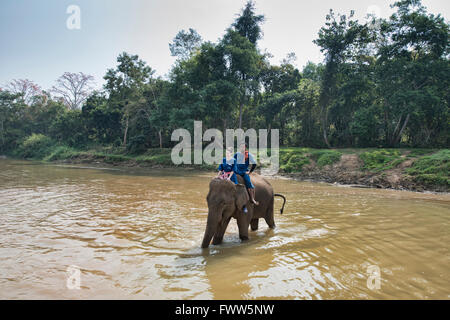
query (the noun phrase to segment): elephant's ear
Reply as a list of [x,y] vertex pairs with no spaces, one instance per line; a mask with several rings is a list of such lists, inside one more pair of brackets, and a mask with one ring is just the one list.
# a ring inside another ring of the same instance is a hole
[[237,184],[236,187],[235,201],[237,209],[241,211],[245,204],[246,205],[249,199],[248,193],[245,186],[241,184]]

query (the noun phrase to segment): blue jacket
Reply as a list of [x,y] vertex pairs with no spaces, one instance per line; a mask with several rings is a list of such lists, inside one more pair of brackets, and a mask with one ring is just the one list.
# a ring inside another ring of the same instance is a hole
[[253,155],[250,153],[248,153],[248,157],[246,160],[244,154],[237,152],[234,156],[236,169],[234,170],[237,174],[242,175],[243,175],[249,170],[248,168],[251,163],[253,168],[254,168],[253,164],[254,165],[256,166],[256,162],[254,159]]
[[232,158],[228,160],[224,156],[223,161],[219,166],[218,169],[220,171],[228,172],[235,171],[235,160],[236,159]]

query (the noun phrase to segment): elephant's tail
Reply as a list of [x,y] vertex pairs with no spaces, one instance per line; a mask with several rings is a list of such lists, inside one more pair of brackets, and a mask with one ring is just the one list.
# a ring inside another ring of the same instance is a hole
[[274,197],[278,197],[276,196],[283,198],[284,201],[283,202],[282,209],[281,207],[280,214],[283,214],[284,207],[286,202],[286,199],[284,195],[276,193],[275,195],[274,193]]

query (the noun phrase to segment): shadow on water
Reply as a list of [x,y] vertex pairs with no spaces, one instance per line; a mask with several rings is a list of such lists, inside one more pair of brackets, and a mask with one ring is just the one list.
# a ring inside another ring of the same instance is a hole
[[[241,241],[236,230],[228,231],[225,235],[223,243],[219,245],[211,245],[207,248],[200,248],[200,240],[198,246],[192,248],[185,253],[179,255],[177,263],[181,265],[185,264],[183,260],[201,257],[201,264],[212,294],[211,298],[218,299],[239,299],[248,297],[250,289],[246,283],[250,273],[256,270],[255,266],[263,262],[257,260],[263,257],[263,261],[268,259],[266,251],[257,249],[270,242],[272,237],[276,234],[275,230],[269,228],[261,222],[259,230],[249,232],[250,239],[245,241]],[[233,220],[230,224],[232,226]]]

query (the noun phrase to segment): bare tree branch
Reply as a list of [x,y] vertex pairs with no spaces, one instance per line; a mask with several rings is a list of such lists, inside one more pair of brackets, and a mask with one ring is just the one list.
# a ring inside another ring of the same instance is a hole
[[32,81],[27,79],[14,79],[4,87],[4,89],[14,94],[20,94],[25,104],[30,105],[33,101],[34,97],[39,96],[43,94],[42,89],[36,84]]
[[51,90],[52,93],[61,98],[68,108],[72,109],[79,109],[92,92],[93,90],[94,77],[83,73],[82,72],[76,73],[65,72],[61,77],[57,79],[56,86],[53,86]]

